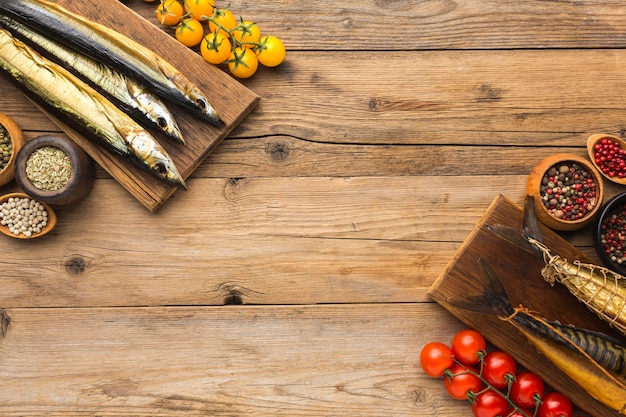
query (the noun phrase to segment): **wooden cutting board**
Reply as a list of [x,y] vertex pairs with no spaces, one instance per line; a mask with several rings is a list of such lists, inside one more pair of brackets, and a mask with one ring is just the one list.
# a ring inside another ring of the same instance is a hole
[[[539,274],[544,264],[542,258],[522,250],[488,230],[489,225],[504,225],[520,231],[523,211],[511,201],[500,195],[494,201],[430,289],[428,294],[437,302],[470,327],[478,330],[492,343],[513,356],[520,364],[539,375],[553,388],[565,394],[582,409],[597,417],[618,416],[618,413],[601,404],[589,395],[577,384],[560,371],[540,353],[510,324],[492,315],[472,312],[454,307],[450,300],[482,292],[482,287],[478,259],[483,258],[490,264],[502,282],[514,306],[521,304],[549,319],[603,332],[624,341],[623,336],[602,321],[559,284],[552,287]],[[542,227],[543,242],[555,253],[570,260],[591,261],[565,240],[550,229]]]
[[[223,127],[217,128],[190,115],[176,106],[168,104],[177,121],[186,141],[186,145],[180,145],[155,135],[159,142],[171,156],[182,176],[187,179],[205,158],[256,105],[260,99],[257,95],[220,69],[204,61],[198,53],[184,46],[169,35],[161,28],[141,17],[118,0],[75,1],[67,0],[58,0],[57,3],[74,12],[112,28],[148,47],[168,60],[190,79],[199,86],[219,113],[225,123]],[[160,181],[142,170],[102,149],[67,125],[44,111],[68,136],[76,142],[99,164],[142,204],[151,211],[156,211],[177,189]],[[189,188],[194,186],[193,182],[187,182]]]

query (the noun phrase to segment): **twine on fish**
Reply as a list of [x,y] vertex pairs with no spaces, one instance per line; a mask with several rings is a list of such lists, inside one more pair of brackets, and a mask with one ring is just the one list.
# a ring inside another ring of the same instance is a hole
[[543,243],[529,237],[528,241],[542,252],[545,265],[541,271],[542,277],[552,286],[557,282],[564,284],[573,295],[590,309],[623,333],[626,334],[626,326],[620,321],[626,310],[626,297],[619,290],[620,285],[626,278],[608,269],[601,266],[581,262],[577,260],[570,262],[566,259],[553,254]]

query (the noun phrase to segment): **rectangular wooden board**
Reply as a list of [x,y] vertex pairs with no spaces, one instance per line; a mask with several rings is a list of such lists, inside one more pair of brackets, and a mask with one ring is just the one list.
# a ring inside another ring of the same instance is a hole
[[[198,119],[172,104],[168,106],[174,115],[185,138],[186,145],[181,145],[155,135],[159,142],[171,156],[182,176],[187,179],[207,156],[256,105],[260,97],[220,69],[208,63],[195,51],[182,45],[158,26],[158,22],[150,22],[137,14],[118,0],[77,1],[60,0],[56,2],[71,11],[110,27],[148,47],[169,61],[193,82],[197,84],[220,114],[225,124],[218,128]],[[111,175],[142,204],[151,211],[156,211],[177,189],[162,182],[144,171],[104,150],[66,124],[45,112],[70,138],[76,142],[101,166]],[[194,187],[192,182],[188,187]]]
[[[428,294],[437,302],[466,324],[482,332],[490,342],[513,356],[520,364],[539,375],[553,388],[565,394],[582,409],[597,417],[613,417],[619,414],[597,401],[557,368],[539,352],[510,324],[493,315],[472,312],[452,305],[453,299],[463,299],[472,294],[480,294],[483,290],[478,259],[482,258],[490,264],[502,282],[514,306],[522,305],[546,318],[606,333],[623,341],[624,337],[607,325],[581,303],[560,284],[550,285],[542,277],[541,270],[544,265],[542,257],[523,250],[492,232],[488,227],[492,225],[503,225],[520,231],[522,219],[522,209],[503,196],[498,196],[494,201],[430,289]],[[558,234],[542,225],[541,231],[544,243],[555,253],[570,260],[591,261]]]

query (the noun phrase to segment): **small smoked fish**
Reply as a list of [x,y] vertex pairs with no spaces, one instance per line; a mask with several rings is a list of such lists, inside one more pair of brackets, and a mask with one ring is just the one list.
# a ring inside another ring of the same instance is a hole
[[142,85],[127,76],[84,55],[76,52],[30,29],[16,20],[6,16],[0,15],[0,26],[11,32],[13,36],[30,45],[43,55],[67,69],[113,99],[120,108],[141,123],[148,127],[153,127],[179,143],[184,144],[182,135],[173,115],[159,97],[153,94]]
[[450,304],[458,308],[476,312],[496,315],[502,320],[511,324],[540,352],[558,368],[600,402],[623,415],[626,415],[626,347],[619,341],[605,334],[549,321],[521,306],[516,308],[512,306],[504,288],[490,265],[480,258],[479,263],[484,291],[480,294],[470,295],[462,299],[449,299]]
[[58,118],[85,134],[86,138],[93,139],[113,153],[124,157],[158,178],[172,185],[185,189],[185,183],[168,154],[149,133],[102,95],[62,67],[45,58],[3,29],[0,29],[0,68],[11,81],[32,99]]
[[1,0],[0,5],[0,14],[12,17],[30,28],[100,62],[132,77],[164,99],[174,102],[198,117],[217,126],[224,125],[217,111],[198,87],[169,62],[151,50],[128,37],[105,26],[74,13],[53,2],[45,0]]

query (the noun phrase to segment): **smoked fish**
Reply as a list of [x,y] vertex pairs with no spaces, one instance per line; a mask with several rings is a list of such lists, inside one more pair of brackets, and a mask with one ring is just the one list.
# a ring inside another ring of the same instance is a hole
[[216,126],[224,125],[218,112],[199,88],[167,60],[136,41],[110,28],[72,12],[54,2],[45,0],[2,0],[0,4],[0,15],[6,15],[19,21],[31,29],[54,39],[72,49],[86,55],[103,64],[111,67],[135,79],[165,100],[173,102],[198,117]]
[[115,102],[119,108],[134,118],[141,124],[147,127],[152,127],[179,143],[184,144],[182,134],[174,117],[162,100],[139,83],[123,74],[67,47],[36,32],[14,19],[0,14],[0,26],[10,31],[12,35],[29,45],[48,58],[67,69],[105,94]]
[[603,404],[622,415],[626,415],[626,347],[619,341],[605,334],[549,321],[521,306],[513,308],[503,286],[488,262],[480,258],[478,262],[481,269],[483,292],[479,294],[471,294],[462,298],[449,299],[450,304],[458,308],[481,313],[492,314],[516,328],[530,343],[562,372],[584,389],[590,395]]
[[184,180],[170,157],[152,135],[98,92],[68,71],[43,56],[14,37],[6,30],[0,28],[0,70],[19,88],[34,101],[54,115],[110,151],[125,158],[160,179],[179,188],[186,189]]

